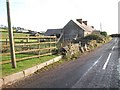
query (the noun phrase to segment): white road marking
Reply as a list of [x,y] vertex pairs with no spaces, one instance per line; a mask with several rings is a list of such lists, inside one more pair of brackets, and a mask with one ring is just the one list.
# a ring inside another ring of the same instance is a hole
[[103,70],[105,70],[110,58],[112,53],[109,53],[109,55],[103,67]]
[[112,48],[112,51],[115,47],[115,44]]
[[115,41],[117,42],[115,44],[112,48],[112,52],[118,42],[117,38]]
[[96,63],[95,61],[94,63],[87,71],[83,76],[84,77],[93,67],[94,66],[96,65],[101,58],[103,56],[101,56],[97,59]]
[[117,39],[117,37],[115,40],[116,43]]
[[98,61],[95,61],[93,65],[86,71],[80,79],[80,80],[76,81],[78,82],[71,88],[75,88],[73,87],[78,84],[81,80],[84,76],[86,76],[89,71],[95,66],[102,57],[102,55],[96,60]]
[[[109,61],[110,58],[112,53],[110,53],[103,67],[103,70],[105,70]],[[115,42],[116,42],[114,46],[112,48],[112,52],[118,42],[117,38],[116,37]]]
[[117,40],[116,44],[118,44],[119,41]]

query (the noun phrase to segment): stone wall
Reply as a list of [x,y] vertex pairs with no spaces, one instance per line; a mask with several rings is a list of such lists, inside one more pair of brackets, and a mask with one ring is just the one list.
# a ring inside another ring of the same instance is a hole
[[77,58],[80,54],[86,52],[84,51],[88,51],[88,48],[86,43],[84,46],[80,46],[82,45],[78,43],[67,43],[66,46],[62,47],[60,50],[61,53],[65,58],[70,59]]

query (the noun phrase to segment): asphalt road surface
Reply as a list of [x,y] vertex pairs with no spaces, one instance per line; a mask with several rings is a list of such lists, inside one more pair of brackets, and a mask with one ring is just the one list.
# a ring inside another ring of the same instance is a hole
[[81,56],[76,60],[74,60],[60,64],[57,66],[46,71],[37,73],[17,82],[12,85],[5,86],[8,88],[118,88],[120,87],[119,83],[120,75],[120,39],[118,38],[114,38],[112,41],[93,51],[88,53]]

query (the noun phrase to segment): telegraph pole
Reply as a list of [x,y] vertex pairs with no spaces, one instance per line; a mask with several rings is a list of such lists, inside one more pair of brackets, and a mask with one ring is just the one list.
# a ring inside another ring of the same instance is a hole
[[100,29],[102,32],[102,23],[100,23]]
[[9,0],[6,0],[7,12],[8,28],[9,36],[10,47],[11,59],[12,67],[15,68],[16,68],[16,64],[15,51],[14,47],[13,34],[13,30],[11,26],[10,12],[10,7]]

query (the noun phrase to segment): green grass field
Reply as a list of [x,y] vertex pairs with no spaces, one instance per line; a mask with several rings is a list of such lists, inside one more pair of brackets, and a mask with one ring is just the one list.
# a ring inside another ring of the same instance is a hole
[[[19,59],[17,58],[27,57],[34,56],[36,54],[16,54],[16,58]],[[2,61],[4,61],[11,60],[11,59],[10,55],[5,55],[3,56],[2,57]]]
[[[28,60],[24,60],[19,62],[17,62],[17,68],[14,69],[14,67],[13,69],[11,63],[2,65],[2,76],[0,76],[0,77],[5,76],[18,72],[26,69],[39,64],[49,60],[53,58],[57,57],[57,55],[47,55],[49,56],[45,56],[38,58],[33,58]],[[0,67],[0,69],[1,69],[1,68]]]
[[[17,33],[14,29],[13,34],[13,35],[19,37],[19,36],[22,37],[27,35],[31,35],[30,34],[24,33]],[[7,30],[5,29],[0,29],[0,33],[1,33],[3,37],[8,37],[8,35],[9,35]]]

